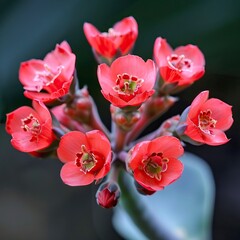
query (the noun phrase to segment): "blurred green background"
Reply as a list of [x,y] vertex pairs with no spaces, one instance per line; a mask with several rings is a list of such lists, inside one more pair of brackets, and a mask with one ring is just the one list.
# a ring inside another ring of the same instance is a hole
[[[97,206],[94,197],[97,187],[93,186],[72,188],[64,185],[61,181],[59,174],[61,163],[52,159],[41,160],[32,158],[13,149],[10,143],[10,138],[5,132],[4,128],[5,114],[23,105],[30,105],[30,101],[24,98],[22,86],[18,80],[18,71],[20,62],[35,58],[41,59],[59,43],[64,40],[68,41],[77,57],[77,69],[81,87],[87,83],[90,92],[95,99],[104,122],[110,128],[109,104],[101,95],[96,75],[97,65],[92,55],[91,49],[86,40],[82,28],[85,21],[92,23],[101,31],[106,31],[116,22],[127,16],[134,16],[139,26],[139,35],[133,53],[145,59],[152,58],[153,46],[156,37],[160,36],[166,38],[173,48],[191,43],[199,46],[206,58],[206,73],[204,77],[179,95],[180,101],[161,119],[163,120],[182,111],[200,91],[208,89],[211,97],[217,97],[233,106],[234,124],[227,134],[231,140],[228,144],[218,147],[197,147],[187,146],[186,150],[196,153],[207,161],[212,169],[216,184],[216,201],[213,225],[213,239],[220,240],[230,239],[235,240],[240,239],[240,194],[239,190],[240,176],[239,103],[240,95],[240,0],[185,0],[179,1],[127,0],[103,1],[92,0],[46,1],[28,0],[14,1],[0,0],[0,117],[1,121],[0,136],[0,239],[6,240],[35,239],[47,240],[82,239],[86,240],[109,239],[121,239],[111,227],[111,210],[104,210]],[[159,125],[159,121],[149,126],[149,131]]]

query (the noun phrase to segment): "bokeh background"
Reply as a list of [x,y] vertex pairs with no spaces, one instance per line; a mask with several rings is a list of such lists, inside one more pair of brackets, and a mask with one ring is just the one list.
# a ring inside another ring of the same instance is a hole
[[[240,69],[240,0],[184,0],[180,1],[126,0],[78,0],[50,0],[22,0],[16,1],[0,0],[0,117],[1,121],[0,130],[0,240],[24,240],[28,239],[41,240],[75,240],[122,239],[111,226],[112,210],[104,210],[96,205],[95,198],[96,186],[78,187],[72,188],[63,184],[59,176],[61,164],[57,159],[34,159],[13,149],[10,143],[10,138],[5,132],[4,128],[5,114],[23,105],[31,105],[30,101],[23,97],[23,89],[18,80],[18,70],[20,62],[35,58],[41,59],[59,43],[64,40],[68,41],[77,57],[77,68],[81,86],[88,84],[90,92],[95,99],[104,122],[110,128],[109,104],[101,97],[100,89],[96,76],[97,65],[84,35],[82,27],[85,21],[93,23],[99,30],[106,31],[116,22],[127,16],[134,16],[139,25],[139,36],[133,52],[145,59],[152,58],[153,44],[157,36],[163,36],[174,47],[191,43],[199,46],[206,58],[206,75],[190,88],[179,94],[179,101],[168,113],[163,116],[162,120],[179,113],[190,104],[192,100],[200,91],[208,89],[211,96],[219,98],[233,106],[235,123],[228,134],[231,141],[224,146],[214,147],[205,146],[199,147],[187,146],[187,150],[197,154],[208,162],[212,170],[216,185],[216,198],[213,223],[213,240],[235,240],[240,239],[240,151],[239,129]],[[147,131],[155,128],[160,122],[150,125]]]

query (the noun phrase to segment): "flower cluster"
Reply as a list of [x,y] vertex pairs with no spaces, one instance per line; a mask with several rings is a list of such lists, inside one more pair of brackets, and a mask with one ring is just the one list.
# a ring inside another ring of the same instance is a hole
[[108,130],[102,122],[93,99],[88,92],[87,87],[79,88],[79,83],[75,66],[76,57],[68,43],[64,41],[60,44],[42,60],[33,59],[20,64],[19,77],[24,89],[24,95],[32,101],[33,108],[27,106],[23,106],[7,114],[6,130],[12,137],[11,142],[14,148],[37,157],[57,156],[63,164],[60,175],[63,182],[70,186],[82,186],[103,181],[96,195],[97,203],[101,206],[107,208],[114,207],[117,203],[121,193],[121,189],[118,184],[119,174],[124,171],[131,175],[135,182],[136,189],[142,194],[149,195],[164,188],[181,177],[184,167],[179,159],[184,153],[183,142],[199,145],[206,144],[214,146],[224,144],[229,141],[224,132],[233,124],[231,106],[215,98],[208,99],[209,91],[201,92],[184,112],[165,121],[155,131],[139,139],[139,134],[153,121],[157,119],[176,102],[176,98],[171,95],[183,90],[191,85],[202,77],[205,71],[205,61],[204,56],[198,47],[190,44],[172,49],[165,38],[157,37],[153,47],[153,59],[144,60],[140,57],[131,53],[138,35],[138,26],[136,20],[132,17],[127,17],[117,23],[106,32],[100,33],[91,23],[85,23],[83,29],[87,40],[91,46],[98,65],[96,74],[104,97],[109,102],[112,119],[112,132]]

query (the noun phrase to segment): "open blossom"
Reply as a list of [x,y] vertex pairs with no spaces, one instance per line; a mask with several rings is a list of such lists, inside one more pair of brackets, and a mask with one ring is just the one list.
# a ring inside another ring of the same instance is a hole
[[155,83],[156,76],[155,65],[151,59],[146,62],[141,58],[137,56],[133,55],[129,55],[120,57],[113,62],[110,67],[105,64],[98,65],[98,72],[97,70],[98,79],[102,89],[102,93],[107,100],[111,102],[115,106],[120,107],[135,106],[139,106],[151,96],[154,92],[153,88]]
[[117,54],[125,55],[130,52],[133,47],[135,42],[138,35],[138,26],[136,20],[132,17],[128,17],[116,23],[113,27],[109,29],[107,33],[106,32],[100,33],[92,24],[88,23],[84,23],[84,32],[87,39],[92,48],[100,55],[106,58],[113,58]]
[[33,102],[33,108],[26,106],[21,107],[12,112],[7,114],[6,127],[7,132],[12,135],[11,143],[14,147],[20,151],[25,152],[32,152],[43,149],[47,147],[51,144],[54,139],[54,135],[52,129],[52,119],[50,114],[48,110],[44,104],[37,100]]
[[144,141],[137,144],[134,148],[130,150],[129,154],[128,163],[128,167],[133,173],[134,179],[142,186],[146,189],[150,191],[155,191],[162,190],[166,186],[170,184],[176,180],[181,176],[183,169],[183,165],[178,158],[182,155],[184,151],[179,140],[177,138],[170,136],[163,136],[155,139],[151,141]]
[[154,58],[159,68],[161,76],[165,82],[170,83],[174,83],[180,86],[190,85],[195,81],[199,79],[204,75],[205,71],[205,61],[204,56],[197,46],[189,44],[185,46],[181,46],[173,50],[166,40],[160,37],[158,37],[155,42],[154,47]]
[[75,67],[75,61],[76,57],[71,51],[70,47],[66,41],[63,41],[59,46],[57,43],[55,50],[47,54],[43,60],[34,59],[21,63],[19,71],[19,78],[25,89],[24,94],[27,97],[31,99],[38,99],[44,102],[50,102],[54,100],[67,94],[73,79],[73,75]]
[[229,141],[224,132],[230,128],[233,122],[232,113],[232,107],[219,99],[213,98],[208,99],[209,95],[209,91],[203,91],[194,99],[189,109],[189,111],[186,117],[186,124],[187,126],[184,134],[191,139],[197,142],[215,146],[215,145],[219,145],[224,144]]
[[64,164],[61,170],[61,177],[64,183],[71,186],[81,186],[91,184],[94,180],[98,180],[102,178],[109,172],[111,163],[111,157],[112,155],[110,142],[102,132],[98,130],[93,130],[85,134],[81,132],[77,131],[73,131],[66,134],[61,138],[59,146],[57,153],[59,158]]

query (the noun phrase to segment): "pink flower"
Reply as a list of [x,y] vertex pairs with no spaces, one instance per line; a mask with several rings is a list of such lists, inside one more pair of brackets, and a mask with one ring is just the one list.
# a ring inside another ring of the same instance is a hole
[[185,46],[181,46],[173,50],[166,40],[160,37],[158,37],[155,42],[154,47],[154,58],[160,70],[160,74],[165,82],[170,83],[175,83],[180,86],[193,84],[192,83],[199,79],[204,75],[205,71],[204,64],[205,66],[205,61],[204,56],[198,47],[190,44]]
[[7,132],[13,136],[11,142],[14,147],[20,151],[25,152],[32,152],[43,149],[47,147],[51,144],[54,139],[54,135],[52,129],[52,121],[51,116],[48,110],[44,104],[37,100],[33,102],[33,108],[26,106],[21,107],[12,112],[7,114],[6,127]]
[[98,72],[97,70],[98,79],[102,89],[102,93],[107,100],[111,102],[115,106],[120,107],[135,106],[139,106],[149,98],[154,92],[153,88],[155,83],[156,75],[155,66],[153,61],[149,59],[146,63],[142,58],[134,55],[129,55],[120,57],[113,62],[110,67],[105,64],[98,65]]
[[209,91],[203,91],[194,99],[190,107],[189,111],[187,115],[186,122],[187,127],[184,133],[187,136],[191,139],[200,143],[203,143],[214,146],[224,144],[230,140],[226,136],[224,132],[230,128],[233,122],[231,106],[225,103],[218,99],[214,98],[208,99],[209,95]]
[[98,180],[102,178],[109,172],[110,168],[111,160],[111,156],[112,156],[110,143],[104,134],[98,130],[93,130],[85,134],[78,131],[73,131],[66,134],[61,138],[59,146],[57,150],[58,156],[61,161],[65,163],[61,170],[61,177],[64,183],[71,186],[81,186],[91,184],[94,180]]
[[162,190],[166,186],[177,180],[181,176],[183,169],[182,163],[178,159],[183,153],[184,151],[179,140],[177,138],[170,136],[163,136],[155,139],[151,141],[144,141],[137,144],[134,148],[130,150],[129,154],[128,165],[129,169],[133,172],[134,179],[142,186],[146,189],[153,192],[155,191]]
[[108,32],[100,33],[93,25],[89,23],[85,23],[83,29],[84,27],[84,32],[87,39],[92,48],[100,55],[106,58],[113,58],[118,52],[122,55],[125,55],[130,52],[133,47],[135,42],[138,35],[138,26],[136,20],[132,17],[128,17],[116,23],[113,27],[108,30]]
[[44,60],[33,59],[25,62],[21,63],[19,71],[19,77],[20,81],[23,85],[25,90],[24,95],[31,99],[38,99],[44,102],[50,102],[67,94],[69,90],[70,86],[72,82],[75,65],[75,55],[71,51],[70,47],[66,41],[63,41],[60,45],[56,45],[55,50],[47,54]]

